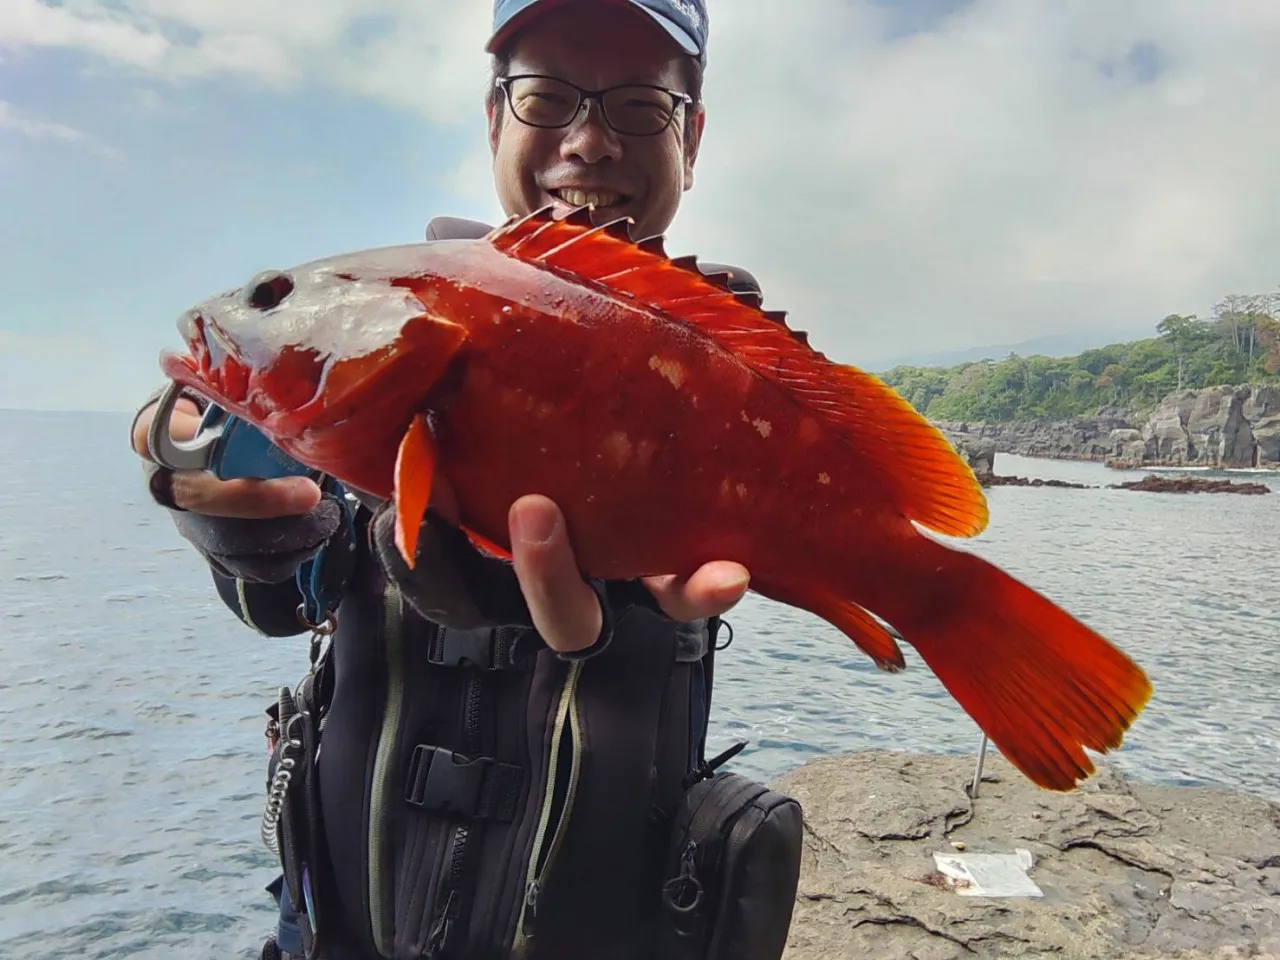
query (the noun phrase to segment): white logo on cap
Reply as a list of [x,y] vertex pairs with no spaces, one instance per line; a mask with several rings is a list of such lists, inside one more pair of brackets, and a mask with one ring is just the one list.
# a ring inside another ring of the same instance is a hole
[[700,12],[694,5],[683,0],[670,0],[671,5],[680,10],[692,23],[695,29],[702,30],[702,20]]

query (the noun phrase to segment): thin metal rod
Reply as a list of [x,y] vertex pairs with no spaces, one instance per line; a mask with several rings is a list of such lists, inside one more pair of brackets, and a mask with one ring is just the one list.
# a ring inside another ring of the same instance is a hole
[[988,746],[988,737],[984,732],[982,739],[972,782],[969,787],[968,792],[971,798],[975,799],[978,797],[984,762]]

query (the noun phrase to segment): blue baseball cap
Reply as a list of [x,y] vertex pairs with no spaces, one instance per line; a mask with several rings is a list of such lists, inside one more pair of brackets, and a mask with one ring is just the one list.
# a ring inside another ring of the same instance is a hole
[[[708,27],[708,19],[704,0],[600,0],[629,6],[647,15],[667,32],[687,54],[705,61]],[[493,53],[518,29],[529,22],[534,16],[568,0],[494,0],[494,17],[492,34],[485,48],[486,52]]]

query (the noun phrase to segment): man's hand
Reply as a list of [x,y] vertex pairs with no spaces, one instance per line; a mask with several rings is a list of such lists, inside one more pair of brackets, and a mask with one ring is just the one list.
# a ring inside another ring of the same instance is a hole
[[[248,479],[220,480],[211,473],[194,471],[174,471],[171,489],[174,504],[188,511],[205,515],[247,519],[259,519],[308,514],[317,506],[321,496],[320,488],[307,477],[292,477],[267,480]],[[202,417],[193,403],[184,399],[178,402],[170,421],[170,433],[174,440],[189,440],[195,435]],[[147,435],[157,407],[154,403],[137,418],[131,440],[134,451],[145,460],[151,461],[147,451]]]
[[[594,644],[602,628],[602,615],[596,594],[583,579],[573,555],[562,513],[547,497],[532,495],[517,500],[510,509],[509,520],[515,571],[539,634],[553,650],[572,653]],[[683,621],[720,615],[734,606],[744,595],[749,582],[748,571],[738,563],[719,561],[706,564],[686,579],[675,575],[646,578],[642,581],[668,616]]]

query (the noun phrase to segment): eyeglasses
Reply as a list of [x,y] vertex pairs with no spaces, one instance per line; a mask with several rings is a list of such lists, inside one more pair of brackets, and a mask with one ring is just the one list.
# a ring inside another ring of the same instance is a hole
[[652,136],[662,133],[671,123],[680,105],[692,104],[693,98],[684,93],[660,86],[641,84],[619,85],[600,90],[587,90],[562,79],[544,75],[527,74],[496,78],[495,83],[504,93],[514,116],[521,122],[533,127],[555,129],[569,126],[587,103],[593,100],[599,102],[606,124],[617,133],[632,136]]

